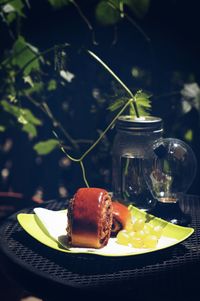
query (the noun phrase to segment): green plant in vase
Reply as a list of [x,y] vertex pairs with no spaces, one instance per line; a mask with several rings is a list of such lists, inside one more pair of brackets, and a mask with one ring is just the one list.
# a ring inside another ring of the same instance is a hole
[[140,209],[149,210],[154,206],[156,201],[153,198],[144,180],[142,163],[145,156],[146,149],[157,139],[161,138],[162,132],[162,120],[157,117],[149,116],[149,112],[151,108],[150,95],[140,90],[135,93],[132,92],[122,81],[97,55],[90,51],[89,54],[105,68],[111,75],[123,88],[127,95],[123,98],[119,98],[108,107],[111,112],[119,110],[112,121],[99,138],[97,144],[114,123],[116,123],[117,133],[113,143],[112,160],[112,189],[115,198],[126,203],[131,203],[137,205]]
[[[84,182],[88,188],[89,184],[87,180],[83,162],[85,158],[94,148],[100,141],[114,124],[123,123],[125,127],[123,130],[126,130],[127,123],[129,128],[128,132],[132,135],[131,140],[133,144],[128,143],[129,145],[123,149],[121,149],[120,143],[113,142],[118,145],[113,147],[113,188],[114,196],[118,199],[125,201],[127,200],[132,203],[136,203],[136,201],[140,200],[142,207],[145,203],[149,203],[153,204],[153,200],[149,200],[149,192],[144,182],[141,172],[141,161],[143,158],[145,147],[153,140],[159,137],[162,132],[161,123],[161,119],[148,116],[151,108],[150,96],[140,90],[135,93],[133,93],[115,73],[110,69],[106,63],[101,60],[98,56],[91,51],[87,52],[108,71],[111,75],[122,87],[128,96],[118,99],[111,104],[108,109],[111,111],[118,111],[110,123],[100,135],[96,141],[85,151],[81,157],[75,158],[68,153],[66,151],[56,133],[54,132],[55,137],[60,141],[60,145],[62,150],[69,159],[80,164],[82,170]],[[138,141],[138,137],[144,140],[142,146]],[[129,188],[134,189],[134,196],[135,200],[133,200],[133,192]],[[143,127],[142,133],[140,127]],[[145,137],[146,133],[148,138]],[[128,178],[128,184],[126,183]]]

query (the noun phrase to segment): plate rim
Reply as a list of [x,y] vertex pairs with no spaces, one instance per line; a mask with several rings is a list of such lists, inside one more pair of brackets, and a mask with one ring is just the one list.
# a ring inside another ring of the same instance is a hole
[[[106,257],[123,257],[134,256],[143,255],[155,252],[161,251],[174,246],[182,242],[192,235],[194,232],[194,228],[190,227],[185,227],[173,224],[166,221],[162,219],[141,211],[141,210],[133,206],[134,210],[135,210],[141,214],[148,214],[148,216],[154,217],[156,220],[161,221],[167,225],[169,224],[177,229],[178,228],[184,229],[188,232],[182,239],[178,239],[173,243],[167,246],[164,246],[157,249],[148,249],[144,251],[136,253],[112,254],[106,254],[98,252],[99,249],[89,251],[79,250],[75,251],[75,250],[66,249],[61,247],[59,247],[59,243],[46,233],[44,231],[38,224],[36,221],[36,214],[32,213],[18,213],[17,215],[17,219],[20,225],[25,231],[27,233],[37,241],[49,248],[65,253],[70,254],[79,254],[96,255]],[[52,241],[58,245],[56,246],[52,246],[49,242],[49,244],[43,241],[33,234],[29,229],[24,223],[24,217],[28,217],[29,221],[33,223],[38,227],[42,234],[52,242]],[[57,210],[60,211],[64,211],[62,210]]]

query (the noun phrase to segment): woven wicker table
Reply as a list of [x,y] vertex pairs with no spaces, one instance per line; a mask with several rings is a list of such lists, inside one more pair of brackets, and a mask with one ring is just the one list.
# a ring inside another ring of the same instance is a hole
[[[8,274],[18,281],[24,288],[46,300],[68,300],[68,296],[73,294],[74,298],[79,297],[83,299],[97,300],[97,296],[105,300],[107,295],[108,299],[117,298],[122,300],[128,296],[135,300],[142,300],[146,299],[153,300],[159,299],[166,300],[182,300],[191,299],[191,295],[199,293],[200,278],[200,198],[196,196],[186,196],[184,200],[180,203],[183,211],[192,215],[192,222],[191,226],[196,230],[191,237],[180,244],[164,250],[142,255],[114,258],[109,258],[93,255],[79,255],[63,253],[47,247],[38,242],[27,234],[20,226],[16,219],[16,213],[8,218],[0,227],[0,240],[1,260]],[[58,200],[44,203],[43,207],[54,210],[63,209],[67,207],[67,200]],[[33,208],[28,208],[19,212],[31,213]]]

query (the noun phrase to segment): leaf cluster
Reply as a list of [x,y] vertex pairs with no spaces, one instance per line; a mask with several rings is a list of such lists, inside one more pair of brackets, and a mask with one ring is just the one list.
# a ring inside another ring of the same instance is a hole
[[124,18],[124,14],[126,13],[126,9],[128,9],[133,13],[135,17],[139,18],[143,18],[145,16],[149,9],[150,4],[150,0],[107,0],[109,1],[101,0],[96,7],[96,12],[95,12],[97,20],[99,21],[99,23],[105,26],[110,25],[114,25]]
[[[66,44],[64,47],[54,46],[49,50],[42,52],[35,46],[28,42],[23,34],[23,20],[27,17],[26,12],[32,8],[29,0],[14,0],[10,1],[0,0],[0,21],[6,24],[12,47],[4,49],[4,57],[0,64],[0,74],[2,79],[0,85],[0,132],[4,132],[9,122],[23,131],[28,134],[28,137],[33,139],[35,145],[34,150],[41,155],[47,154],[58,146],[57,140],[51,139],[40,142],[37,139],[39,129],[43,124],[42,120],[37,116],[35,108],[39,109],[50,119],[53,127],[58,127],[72,146],[77,147],[77,144],[54,117],[47,102],[49,93],[53,93],[60,84],[64,85],[71,82],[75,78],[73,74],[64,68],[65,63],[62,54],[60,57],[59,49],[65,50]],[[105,25],[113,25],[120,21],[128,9],[138,18],[144,17],[149,8],[150,0],[113,0],[105,1],[99,0],[95,8],[95,15],[100,24]],[[129,101],[129,113],[135,116],[135,110],[133,104],[136,101],[140,115],[148,114],[151,105],[150,104],[149,96],[141,91],[138,91],[134,96],[125,85],[123,86],[133,98],[133,102],[126,96],[118,98],[109,106],[109,111],[121,110]],[[78,12],[90,29],[93,28],[75,1],[71,0],[48,0],[47,2],[55,9],[60,9],[69,5],[74,5]],[[57,62],[58,72],[59,77],[44,79],[44,69],[53,64],[44,55],[50,51],[56,53],[55,58]],[[114,73],[110,70],[111,75],[115,77]]]
[[[151,99],[150,101],[151,95],[147,93],[146,93],[141,90],[140,90],[136,92],[134,96],[137,104],[138,112],[140,116],[147,116],[150,114],[151,108]],[[112,112],[114,112],[119,109],[123,107],[126,102],[127,102],[129,98],[127,96],[123,96],[121,97],[116,99],[108,106],[108,110],[109,110]],[[136,117],[135,111],[133,107],[131,105],[129,108],[129,115],[135,117]]]

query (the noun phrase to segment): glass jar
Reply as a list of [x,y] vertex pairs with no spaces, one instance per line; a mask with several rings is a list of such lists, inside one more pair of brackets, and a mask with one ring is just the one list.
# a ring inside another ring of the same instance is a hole
[[145,157],[145,150],[154,142],[162,137],[163,128],[162,127],[162,119],[157,117],[150,116],[138,118],[134,118],[130,116],[120,116],[116,123],[116,128],[117,132],[113,143],[112,158],[112,182],[113,198],[127,204],[132,204],[143,210],[148,211],[152,209],[155,206],[156,202],[148,188],[143,175],[143,160]]

